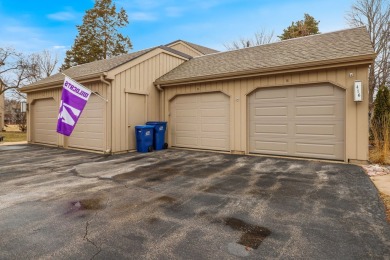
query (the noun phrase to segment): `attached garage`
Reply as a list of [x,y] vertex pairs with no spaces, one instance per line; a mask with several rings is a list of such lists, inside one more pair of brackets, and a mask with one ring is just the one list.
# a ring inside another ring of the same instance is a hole
[[[222,151],[239,154],[259,154],[335,160],[350,162],[368,160],[368,69],[376,56],[366,29],[362,27],[294,39],[231,51],[219,52],[181,41],[170,44],[81,65],[68,69],[64,73],[102,95],[108,102],[103,102],[93,95],[70,138],[55,134],[59,99],[64,76],[59,73],[24,88],[30,109],[28,113],[28,142],[53,144],[67,148],[85,149],[108,153],[128,152],[135,148],[134,127],[146,121],[168,121],[167,137],[168,146]],[[355,84],[363,85],[363,101],[354,101]]]
[[70,147],[86,149],[95,150],[103,150],[105,145],[105,126],[104,122],[105,118],[105,101],[95,95],[92,95],[83,111],[81,116],[72,134],[68,139],[68,146]]
[[344,140],[345,130],[345,90],[329,84],[322,84],[321,85],[293,86],[258,89],[249,95],[248,107],[249,109],[249,152],[253,153],[315,158],[340,160],[344,160],[344,150],[345,144]]
[[182,147],[228,151],[230,150],[229,137],[230,120],[229,113],[230,101],[228,96],[220,92],[210,93],[186,95],[180,95],[174,98],[171,102],[171,122],[170,133],[173,147]]
[[32,140],[36,143],[43,143],[48,144],[57,145],[57,135],[56,130],[57,124],[58,110],[58,106],[53,98],[48,98],[46,99],[39,99],[34,101],[31,106],[31,117],[34,118],[33,122],[31,125]]

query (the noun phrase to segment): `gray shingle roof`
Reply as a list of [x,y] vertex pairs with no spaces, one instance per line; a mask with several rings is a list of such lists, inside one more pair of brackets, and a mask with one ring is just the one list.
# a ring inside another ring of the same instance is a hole
[[368,33],[364,27],[356,28],[304,37],[253,47],[237,50],[217,53],[193,58],[193,59],[184,63],[168,73],[159,78],[155,83],[162,84],[172,82],[183,82],[204,77],[216,77],[228,74],[242,73],[265,70],[273,68],[303,64],[337,60],[369,55],[375,55]]
[[[99,73],[102,73],[110,70],[116,67],[132,60],[150,51],[155,48],[150,48],[152,49],[147,49],[131,53],[118,56],[103,60],[100,60],[80,65],[68,69],[62,72],[71,78],[77,79],[78,77],[82,77]],[[28,87],[39,85],[47,83],[59,81],[64,79],[64,75],[58,73],[43,79],[34,83],[29,85]]]
[[193,58],[190,56],[173,49],[166,46],[159,46],[157,47],[151,48],[131,53],[118,56],[103,60],[100,60],[76,66],[68,69],[60,73],[55,74],[49,77],[43,79],[27,86],[28,87],[54,82],[63,81],[64,77],[63,73],[72,78],[76,79],[80,77],[85,77],[90,75],[94,75],[100,73],[107,72],[119,66],[135,59],[157,48],[161,48],[168,51],[181,56],[188,59]]
[[213,49],[203,46],[199,45],[189,42],[182,40],[177,40],[175,41],[165,45],[168,46],[173,45],[174,43],[182,41],[183,42],[205,55],[220,52],[217,50]]

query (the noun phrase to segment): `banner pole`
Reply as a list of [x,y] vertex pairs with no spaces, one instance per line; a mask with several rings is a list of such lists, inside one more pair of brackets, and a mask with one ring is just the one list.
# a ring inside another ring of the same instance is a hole
[[63,75],[69,78],[74,81],[78,84],[91,91],[92,94],[94,94],[105,101],[107,102],[109,101],[102,96],[96,92],[95,92],[90,89],[86,87],[82,84],[78,82],[69,76],[63,73],[60,73]]

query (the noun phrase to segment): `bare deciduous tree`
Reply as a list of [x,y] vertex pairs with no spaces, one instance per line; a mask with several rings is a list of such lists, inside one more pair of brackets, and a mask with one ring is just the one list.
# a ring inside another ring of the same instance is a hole
[[28,58],[30,64],[29,68],[31,77],[29,79],[30,83],[32,83],[44,78],[51,76],[53,73],[58,64],[58,55],[54,54],[47,50],[41,51],[43,52],[30,54]]
[[24,85],[27,79],[31,77],[31,70],[29,61],[22,54],[17,52],[12,48],[9,47],[3,48],[0,47],[0,95],[4,93],[5,91],[10,90],[15,90]]
[[17,93],[19,88],[32,83],[49,76],[52,74],[58,63],[57,55],[53,55],[48,51],[46,50],[40,53],[32,54],[28,56],[22,54],[9,47],[3,48],[0,47],[0,95],[8,90]]
[[254,34],[253,38],[242,38],[236,41],[229,43],[224,44],[225,48],[228,50],[235,50],[250,47],[266,44],[271,43],[276,41],[276,39],[274,35],[274,31],[268,32],[264,29],[260,30]]
[[374,104],[374,96],[380,86],[389,85],[389,81],[390,73],[389,69],[390,59],[390,5],[388,0],[356,0],[346,18],[350,25],[355,27],[358,26],[366,26],[372,42],[374,49],[377,54],[377,57],[374,63],[370,68],[369,75],[369,97],[370,111],[372,111]]

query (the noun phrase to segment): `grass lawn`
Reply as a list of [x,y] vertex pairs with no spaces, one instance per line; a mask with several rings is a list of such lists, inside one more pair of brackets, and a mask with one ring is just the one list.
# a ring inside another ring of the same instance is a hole
[[0,135],[3,136],[4,136],[4,142],[15,142],[26,141],[27,139],[27,133],[25,132],[0,132]]

